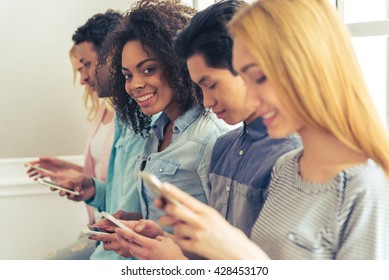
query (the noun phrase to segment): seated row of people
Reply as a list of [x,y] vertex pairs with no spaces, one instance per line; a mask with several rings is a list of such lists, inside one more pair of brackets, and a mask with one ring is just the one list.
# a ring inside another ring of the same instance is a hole
[[[176,0],[139,0],[125,16],[122,24],[108,35],[98,56],[97,72],[107,73],[108,90],[117,115],[117,135],[123,135],[124,156],[120,159],[117,140],[112,150],[106,184],[83,173],[64,179],[37,170],[34,176],[50,176],[64,186],[80,192],[79,196],[59,192],[74,201],[84,201],[97,208],[113,214],[134,231],[116,228],[105,218],[95,224],[110,230],[111,234],[90,237],[100,242],[92,258],[112,259],[119,255],[125,258],[152,259],[180,259],[202,257],[212,259],[389,259],[389,188],[387,178],[389,171],[389,136],[377,116],[359,68],[345,27],[327,0],[259,0],[250,6],[238,0],[221,1],[198,13]],[[180,202],[179,207],[157,197],[138,176],[139,170],[152,173],[165,183],[165,191]],[[229,131],[224,122],[233,125],[243,121],[242,127]]]

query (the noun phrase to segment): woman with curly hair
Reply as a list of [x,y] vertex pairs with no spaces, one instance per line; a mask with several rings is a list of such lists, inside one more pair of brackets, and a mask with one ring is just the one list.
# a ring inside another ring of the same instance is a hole
[[[224,123],[212,116],[204,113],[201,93],[192,82],[186,66],[186,61],[177,57],[173,49],[173,42],[176,34],[188,24],[191,17],[196,11],[177,0],[158,1],[154,0],[141,0],[134,5],[127,15],[121,27],[112,34],[105,47],[110,50],[104,53],[113,60],[110,79],[114,106],[118,116],[122,121],[131,125],[136,134],[140,134],[147,138],[144,148],[140,155],[138,164],[139,170],[144,170],[157,176],[160,180],[173,183],[184,191],[203,202],[207,202],[208,169],[210,162],[211,152],[216,139],[228,130]],[[157,197],[140,178],[137,185],[141,197],[142,217],[156,221],[163,212],[155,207],[152,202]],[[151,128],[151,116],[161,113]]]

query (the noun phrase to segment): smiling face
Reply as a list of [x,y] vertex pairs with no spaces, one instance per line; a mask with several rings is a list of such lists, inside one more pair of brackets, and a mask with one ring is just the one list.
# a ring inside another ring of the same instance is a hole
[[179,116],[179,107],[174,101],[174,96],[173,91],[168,84],[163,78],[161,66],[157,59],[145,51],[140,41],[136,40],[137,41],[128,41],[125,45],[122,51],[122,72],[125,77],[125,87],[126,91],[137,103],[140,107],[143,113],[147,115],[153,115],[163,111],[167,114],[170,119],[173,120]]
[[240,42],[239,38],[234,39],[233,52],[233,65],[236,70],[246,82],[248,95],[256,96],[260,102],[260,106],[258,108],[258,113],[263,119],[264,124],[267,126],[269,135],[274,138],[282,138],[294,132],[301,130],[303,126],[301,122],[297,120],[283,104],[279,96],[274,87],[264,74],[257,61],[246,47]]
[[234,76],[229,69],[223,68],[214,68],[207,65],[203,55],[199,54],[195,54],[188,59],[187,62],[188,69],[192,79],[202,90],[204,101],[204,107],[211,108],[218,118],[222,119],[228,124],[233,125],[243,121],[248,124],[250,123],[258,117],[257,109],[258,105],[257,99],[252,99],[247,94],[245,83],[240,76]]

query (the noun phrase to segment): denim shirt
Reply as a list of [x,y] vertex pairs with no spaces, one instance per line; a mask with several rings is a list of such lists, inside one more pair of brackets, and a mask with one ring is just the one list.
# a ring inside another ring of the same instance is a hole
[[[160,152],[158,152],[159,143],[162,143],[164,127],[168,124],[169,120],[166,114],[162,113],[155,123],[138,160],[138,166],[140,170],[146,171],[155,175],[163,182],[169,182],[201,201],[207,203],[208,192],[207,191],[209,166],[212,150],[215,142],[218,137],[228,131],[228,127],[221,121],[216,119],[214,115],[203,115],[199,107],[195,106],[177,118],[174,122],[172,139],[170,145]],[[137,184],[141,199],[143,218],[150,219],[156,221],[164,212],[155,207],[153,201],[157,196],[153,191],[144,185],[143,180],[139,179]],[[171,232],[171,228],[166,229]]]
[[[132,129],[115,119],[115,126],[114,143],[112,149],[108,170],[106,183],[95,178],[96,193],[92,200],[86,202],[102,211],[105,211],[112,214],[119,210],[130,212],[141,212],[140,200],[136,185],[136,181],[138,177],[136,173],[136,161],[143,148],[145,141],[143,137],[134,133]],[[105,251],[100,243],[91,257],[91,259],[126,259],[112,251]]]
[[234,226],[240,229],[248,236],[257,218],[265,200],[273,166],[280,156],[292,150],[301,146],[301,142],[300,138],[296,136],[280,139],[273,139],[268,135],[266,127],[263,123],[262,118],[258,118],[248,125],[235,129],[219,138],[216,143],[213,151],[210,169],[210,192],[209,205],[216,209],[230,223]]

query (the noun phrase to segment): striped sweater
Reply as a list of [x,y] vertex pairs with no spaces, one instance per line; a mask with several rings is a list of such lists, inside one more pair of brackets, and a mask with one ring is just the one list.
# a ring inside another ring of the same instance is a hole
[[251,233],[251,239],[269,255],[270,259],[389,259],[389,182],[383,171],[377,164],[370,160],[363,164],[341,171],[328,183],[316,183],[308,182],[299,176],[299,167],[298,160],[302,153],[303,149],[297,149],[279,158],[274,167],[268,195],[259,217],[256,221]]

